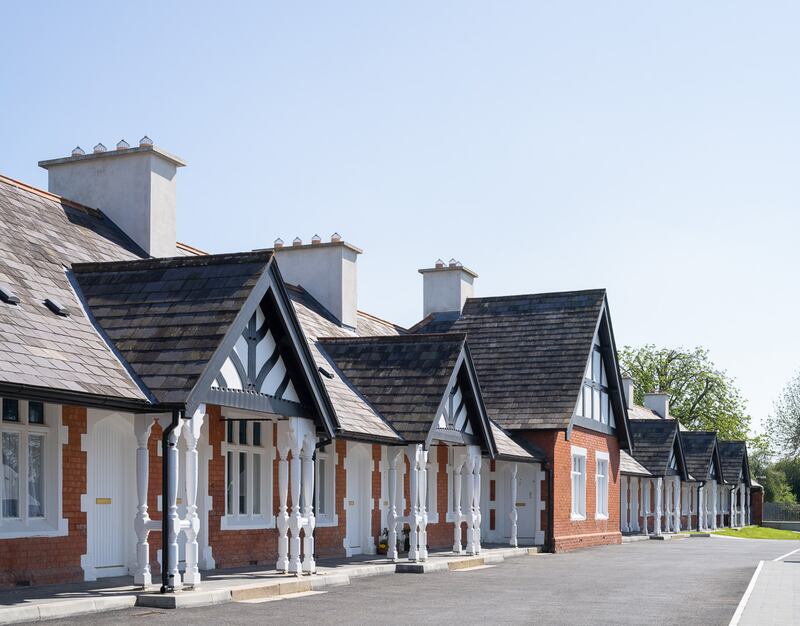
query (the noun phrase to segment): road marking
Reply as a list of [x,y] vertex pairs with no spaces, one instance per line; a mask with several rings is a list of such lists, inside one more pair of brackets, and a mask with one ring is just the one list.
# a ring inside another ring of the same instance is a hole
[[479,565],[474,567],[463,568],[452,570],[451,571],[455,573],[458,572],[469,572],[496,567],[493,565]]
[[781,561],[787,557],[799,551],[800,551],[800,547],[788,553],[774,559],[773,560],[774,562]]
[[728,626],[737,626],[756,583],[758,577],[763,567],[764,561],[760,561],[751,579],[747,588],[744,593]]
[[291,599],[327,593],[324,591],[313,591],[298,592],[262,598],[258,598],[236,601],[239,603],[253,604],[270,602],[282,600]]

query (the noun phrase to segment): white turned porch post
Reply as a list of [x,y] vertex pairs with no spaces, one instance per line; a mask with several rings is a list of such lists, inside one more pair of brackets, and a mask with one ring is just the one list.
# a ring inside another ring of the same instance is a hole
[[627,476],[620,476],[620,490],[621,528],[621,532],[625,533],[629,532],[630,528],[628,520],[629,508],[628,490],[629,484],[629,480]]
[[639,504],[641,497],[639,492],[640,480],[638,477],[632,477],[630,487],[631,516],[630,525],[631,531],[635,533],[640,531],[639,519]]
[[474,488],[475,484],[473,475],[475,466],[475,459],[473,455],[468,454],[465,464],[467,487],[467,500],[466,504],[467,510],[467,537],[466,552],[471,555],[475,555],[474,524]]
[[418,460],[420,470],[418,479],[419,483],[419,517],[417,523],[419,528],[418,541],[417,547],[419,558],[424,561],[428,558],[427,541],[427,525],[428,515],[427,511],[428,463],[428,457],[429,451],[420,445],[418,452],[419,457]]
[[511,465],[510,476],[511,506],[509,515],[511,523],[510,534],[510,540],[509,542],[512,547],[518,547],[518,530],[517,525],[518,515],[516,501],[517,503],[517,480],[518,466],[516,462]]
[[288,549],[288,537],[289,519],[287,503],[288,501],[288,454],[289,450],[288,443],[279,431],[278,444],[276,447],[278,456],[278,479],[279,509],[276,518],[276,523],[278,530],[278,558],[275,569],[286,574],[289,570]]
[[672,480],[674,481],[673,492],[673,532],[681,532],[681,485],[679,477],[676,477]]
[[194,413],[183,431],[186,446],[185,465],[185,485],[187,512],[184,527],[186,535],[184,584],[194,587],[200,586],[201,578],[198,565],[199,555],[198,537],[200,529],[200,519],[197,513],[197,502],[198,472],[199,468],[197,446],[206,412],[205,404],[201,404]]
[[178,537],[181,530],[181,521],[178,514],[177,505],[177,488],[179,473],[179,454],[177,445],[185,420],[180,418],[177,425],[168,438],[168,448],[165,454],[169,456],[169,470],[167,491],[163,509],[169,521],[168,526],[168,550],[170,567],[169,574],[174,582],[174,589],[179,589],[182,585],[178,564]]
[[289,522],[289,527],[291,532],[291,536],[289,542],[289,572],[299,575],[302,573],[300,554],[300,530],[302,526],[302,517],[300,507],[301,468],[300,447],[294,444],[291,449],[292,457],[290,463],[290,486],[292,506],[292,511]]
[[650,492],[652,479],[644,478],[646,479],[642,479],[642,504],[641,508],[643,521],[642,530],[643,534],[649,534],[649,525],[648,518],[650,510]]
[[481,551],[481,526],[482,516],[480,506],[482,459],[478,449],[473,472],[474,487],[473,492],[473,505],[474,543],[475,550],[473,554],[479,554]]
[[718,501],[717,480],[712,481],[711,492],[712,503],[711,510],[711,529],[716,531],[717,527],[717,505]]
[[739,525],[743,528],[745,525],[745,490],[746,488],[744,483],[741,483],[739,489]]
[[315,514],[312,506],[314,490],[314,467],[315,441],[308,438],[301,452],[303,507],[302,516],[308,521],[304,530],[303,549],[303,558],[302,569],[304,573],[313,574],[316,570],[314,555],[314,544]]
[[134,527],[137,537],[136,551],[137,565],[134,574],[134,585],[145,587],[152,584],[152,578],[149,560],[149,549],[148,536],[150,531],[160,527],[160,520],[150,520],[148,511],[149,457],[148,442],[155,419],[151,416],[139,414],[134,416],[134,428],[137,441],[136,460],[137,504],[137,511],[134,521]]
[[398,560],[397,539],[397,526],[398,522],[397,501],[398,474],[397,469],[398,462],[402,462],[403,456],[403,451],[392,448],[388,448],[389,463],[388,480],[389,502],[389,510],[387,515],[388,531],[388,549],[387,554],[388,558],[394,561]]
[[411,444],[407,449],[407,453],[409,460],[409,493],[410,497],[409,510],[409,548],[408,559],[411,561],[419,561],[418,542],[419,494],[419,475],[418,444]]
[[658,536],[662,534],[661,520],[662,514],[662,502],[663,480],[661,477],[657,477],[655,484],[655,501],[654,524],[654,535]]
[[672,495],[671,497],[672,482],[670,478],[664,478],[663,487],[663,500],[664,498],[663,511],[664,523],[663,528],[664,532],[672,532]]
[[745,489],[745,494],[746,520],[746,525],[751,525],[751,490],[749,487]]
[[459,456],[458,452],[454,450],[454,466],[452,470],[453,474],[453,489],[454,501],[453,505],[454,509],[453,513],[454,517],[454,537],[453,552],[457,554],[462,554],[463,550],[461,540],[462,506],[461,502],[462,480],[462,470],[465,466],[465,459]]

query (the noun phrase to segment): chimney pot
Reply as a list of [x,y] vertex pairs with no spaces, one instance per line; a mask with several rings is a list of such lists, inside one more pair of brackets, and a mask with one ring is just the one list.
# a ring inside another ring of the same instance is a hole
[[153,140],[146,135],[140,139],[139,143],[139,147],[151,147],[155,144],[153,144]]
[[321,243],[321,237],[317,234],[316,234],[312,237],[311,242],[311,243],[316,245]]
[[299,237],[295,237],[293,241],[293,246],[301,246],[302,244],[302,239]]
[[338,243],[342,241],[342,237],[338,232],[334,232],[331,237],[331,242],[334,243]]
[[105,145],[101,143],[99,143],[95,145],[93,149],[93,153],[102,153],[106,152],[107,149]]
[[116,145],[116,149],[119,150],[125,150],[130,148],[130,144],[122,138]]
[[438,269],[444,268],[445,266],[445,264],[443,260],[441,259],[437,259],[437,260],[435,263],[435,267]]
[[449,262],[449,267],[454,268],[458,267],[459,265],[457,260],[453,258],[451,258]]
[[80,156],[84,156],[85,152],[80,146],[76,146],[71,152],[71,156],[75,157]]
[[274,244],[274,248],[277,249],[282,248],[284,244],[284,241],[279,237],[275,239]]

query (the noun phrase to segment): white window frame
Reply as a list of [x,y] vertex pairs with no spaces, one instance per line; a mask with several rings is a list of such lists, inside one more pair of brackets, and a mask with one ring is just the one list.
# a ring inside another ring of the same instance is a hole
[[[335,477],[338,458],[335,448],[335,443],[331,443],[322,448],[316,450],[314,490],[316,506],[315,517],[317,527],[333,527],[338,526],[338,516],[335,509],[336,503],[335,487],[336,483]],[[324,506],[325,514],[319,513],[320,493],[320,462],[324,459],[326,470],[325,483],[323,493],[325,499]]]
[[[18,399],[19,422],[2,421],[0,412],[0,447],[2,443],[2,433],[14,433],[19,437],[18,460],[19,471],[18,482],[18,517],[2,518],[2,506],[0,506],[0,539],[30,537],[65,536],[68,532],[67,520],[62,519],[62,461],[61,446],[67,441],[68,437],[61,423],[61,406],[44,403],[44,424],[30,424],[28,420],[30,401]],[[43,468],[42,478],[44,515],[40,517],[29,517],[28,508],[29,440],[31,436],[41,436],[43,440]],[[0,504],[4,496],[5,481],[0,479]],[[2,398],[12,400],[16,398]]]
[[[275,514],[273,508],[273,468],[275,456],[273,441],[273,423],[269,421],[253,421],[239,422],[232,420],[234,431],[233,443],[228,442],[228,426],[226,422],[221,449],[221,453],[225,471],[225,489],[223,505],[224,514],[221,519],[221,530],[267,529],[275,527]],[[239,513],[239,453],[246,454],[248,471],[247,476],[247,513]],[[253,458],[255,454],[260,455],[260,504],[260,513],[253,514]],[[233,485],[233,496],[234,512],[228,511],[228,485],[230,480],[228,465],[228,452],[233,454],[233,473],[235,477]],[[253,426],[257,423],[261,424],[261,446],[253,446]],[[239,444],[239,429],[241,423],[246,424],[247,444]]]
[[[602,520],[607,520],[609,517],[608,508],[610,481],[609,473],[610,469],[610,458],[607,452],[599,451],[595,453],[595,488],[596,496],[595,519]],[[605,471],[601,474],[601,466],[605,466]],[[601,476],[603,483],[605,484],[601,484]]]
[[[571,512],[570,519],[573,521],[582,521],[586,519],[586,497],[587,449],[572,445],[571,450],[570,464],[571,488]],[[575,458],[582,459],[581,468],[582,472],[575,472]],[[576,492],[576,477],[578,478],[577,493]]]

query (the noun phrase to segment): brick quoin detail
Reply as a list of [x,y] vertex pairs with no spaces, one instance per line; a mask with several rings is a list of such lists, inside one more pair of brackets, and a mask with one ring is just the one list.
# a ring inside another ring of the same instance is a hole
[[83,581],[83,571],[80,564],[81,555],[86,553],[87,542],[86,527],[86,514],[81,511],[81,495],[87,492],[86,470],[87,464],[85,452],[81,451],[81,435],[87,432],[87,413],[84,407],[62,406],[62,425],[68,429],[68,441],[62,448],[62,517],[68,521],[68,535],[63,537],[37,537],[0,540],[0,588],[14,587],[18,583],[29,583],[33,585],[41,585]]
[[[524,431],[521,435],[544,450],[552,469],[554,490],[553,516],[554,551],[561,552],[589,546],[621,543],[620,521],[619,444],[616,436],[602,434],[574,426],[568,442],[565,430],[537,431]],[[587,449],[586,478],[586,520],[574,521],[570,519],[572,491],[571,484],[571,446]],[[607,452],[609,456],[609,467],[608,520],[595,520],[596,494],[595,477],[597,452]],[[543,497],[547,497],[547,489],[543,483]],[[546,528],[546,520],[544,515],[542,528]]]

